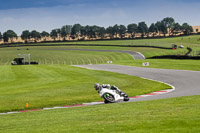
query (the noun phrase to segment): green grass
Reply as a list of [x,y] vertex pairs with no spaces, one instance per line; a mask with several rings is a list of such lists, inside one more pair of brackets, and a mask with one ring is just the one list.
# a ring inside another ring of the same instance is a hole
[[196,133],[200,132],[200,111],[200,96],[190,96],[188,97],[183,97],[150,101],[137,102],[131,103],[109,104],[105,105],[101,105],[82,107],[63,109],[49,110],[43,111],[29,112],[17,114],[12,114],[0,116],[0,132],[4,132],[8,133],[19,132],[21,133],[26,132],[32,133],[33,132],[44,132],[75,133],[73,132],[82,133],[106,132],[113,133],[122,133],[120,132],[129,133],[142,133],[146,132],[151,133],[156,133],[160,132],[165,133]]
[[[200,39],[199,41],[200,35],[193,35],[191,36],[176,37],[170,38],[152,39],[142,39],[124,40],[116,40],[98,41],[84,41],[74,42],[70,42],[52,43],[55,44],[81,44],[98,45],[102,44],[107,45],[119,45],[141,46],[139,45],[146,46],[154,46],[171,48],[171,45],[172,43],[178,45],[183,45],[186,47],[183,49],[179,49],[175,51],[177,52],[170,52],[170,54],[176,53],[177,54],[183,54],[187,52],[186,46],[187,47],[191,47],[193,50],[194,51],[190,54],[192,55],[196,55],[196,52],[199,51],[200,51]],[[154,50],[152,50],[153,54],[151,54],[148,52],[144,51],[143,48],[139,48],[143,50],[138,52],[142,52],[146,57],[152,57],[150,56],[160,55],[157,53],[155,53]],[[159,54],[163,55],[169,54],[169,52],[165,53],[164,51],[168,51],[166,50],[158,50],[162,53]],[[45,43],[48,44],[53,44],[51,43]],[[149,49],[148,50],[149,52]]]
[[[0,112],[12,111],[13,110],[34,109],[39,108],[50,107],[60,105],[65,105],[80,104],[85,102],[102,101],[93,87],[95,82],[103,83],[107,83],[118,86],[122,90],[131,96],[138,95],[151,92],[168,88],[170,88],[169,86],[161,83],[156,82],[143,79],[137,77],[114,73],[109,72],[89,70],[65,65],[29,65],[25,66],[0,66]],[[29,104],[29,108],[25,107],[27,101]]]
[[[106,46],[60,46],[56,47],[54,46],[52,47],[39,47],[36,49],[40,48],[40,50],[44,50],[46,49],[55,51],[56,50],[64,51],[66,52],[65,48],[66,49],[88,49],[105,50],[119,50],[130,51],[141,52],[146,58],[154,56],[167,55],[175,55],[180,54],[182,55],[188,52],[188,50],[186,49],[181,49],[179,48],[175,50],[169,49],[165,49],[146,47],[124,47],[110,46],[104,47]],[[98,53],[100,54],[102,54],[100,53],[105,54],[105,52],[91,52],[94,54]],[[190,54],[192,55],[196,53],[193,53],[194,51]],[[110,54],[111,54],[111,52],[107,53]],[[119,53],[114,53],[117,54],[121,54]],[[32,48],[34,48],[33,46]]]
[[200,71],[200,60],[179,60],[173,59],[175,60],[169,59],[147,59],[145,60],[136,60],[132,61],[130,60],[126,60],[118,62],[114,61],[113,63],[115,64],[122,65],[135,66],[139,67],[143,67],[142,64],[142,63],[147,62],[149,62],[149,66],[144,66],[147,68],[156,68],[169,69],[186,70]]
[[71,65],[84,64],[103,64],[110,60],[114,61],[116,60],[120,61],[121,60],[128,59],[132,60],[133,59],[130,55],[122,53],[106,52],[85,51],[72,51],[74,50],[69,51],[64,49],[69,47],[28,47],[31,50],[26,50],[27,47],[21,47],[19,48],[22,50],[17,50],[17,48],[13,47],[15,48],[1,48],[0,51],[0,65],[10,65],[12,60],[17,57],[18,57],[18,54],[31,54],[31,61],[35,61],[39,62],[39,64],[51,65],[54,64]]
[[18,53],[30,53],[31,55],[31,60],[34,61],[38,61],[40,65],[41,64],[46,65],[51,65],[58,64],[65,65],[88,64],[105,64],[106,62],[111,60],[115,64],[135,66],[139,66],[141,67],[143,62],[150,62],[150,66],[148,67],[158,68],[173,69],[190,70],[194,70],[199,71],[200,69],[200,65],[199,60],[181,60],[159,59],[155,59],[137,60],[133,60],[133,58],[129,55],[124,53],[114,52],[103,52],[87,51],[83,51],[65,50],[68,49],[86,49],[109,50],[122,50],[137,51],[143,53],[146,57],[150,57],[155,56],[166,54],[182,54],[187,52],[187,50],[183,49],[171,50],[167,49],[147,48],[138,47],[138,48],[113,47],[91,46],[78,46],[80,47],[74,46],[59,46],[45,47],[47,46],[40,47],[42,46],[38,47],[34,46],[36,47],[28,47],[31,50],[27,51],[26,49],[27,47],[20,47],[21,50],[17,50],[17,48],[4,48],[0,49],[0,65],[10,65],[11,61],[16,57]]
[[[76,45],[77,44],[88,44],[92,46],[104,45],[108,45],[113,46],[113,45],[132,46],[154,46],[171,48],[171,45],[172,43],[178,45],[184,45],[185,47],[184,49],[180,49],[180,48],[174,51],[170,50],[165,50],[139,47],[131,48],[133,47],[117,48],[111,47],[107,47],[105,46],[101,48],[110,49],[123,49],[130,50],[134,49],[134,51],[142,52],[146,57],[150,57],[158,55],[175,54],[185,54],[187,51],[186,47],[191,47],[193,51],[192,51],[191,55],[197,55],[197,51],[200,51],[200,40],[199,42],[200,35],[193,35],[189,36],[175,37],[169,38],[151,39],[142,39],[124,40],[115,40],[97,41],[82,41],[68,42],[64,42],[46,43],[41,43],[31,44],[36,46],[38,45],[55,44],[53,45],[62,44],[74,44],[73,48],[74,47],[81,47]],[[19,44],[22,45],[26,46],[26,44]]]
[[[141,66],[143,62],[150,62],[150,67],[160,68],[194,70],[200,70],[200,64],[198,60],[149,60],[133,60],[131,56],[123,53],[107,52],[71,51],[63,50],[67,48],[96,49],[121,50],[126,50],[142,52],[147,57],[151,57],[156,55],[185,53],[187,49],[167,50],[154,48],[132,47],[116,47],[112,46],[108,47],[98,46],[75,46],[43,47],[34,46],[36,47],[28,47],[30,50],[26,50],[27,47],[20,47],[21,51],[17,51],[17,47],[11,48],[0,48],[0,112],[29,109],[33,109],[56,106],[60,106],[74,104],[78,104],[86,102],[101,101],[97,93],[93,88],[93,84],[97,82],[102,83],[109,83],[112,85],[116,85],[130,96],[139,95],[158,90],[169,88],[169,86],[156,82],[142,79],[137,77],[108,72],[89,70],[68,66],[75,64],[102,64],[111,59],[114,64],[137,66]],[[184,97],[169,99],[131,103],[124,103],[93,106],[64,109],[51,110],[4,115],[0,115],[0,132],[61,132],[131,132],[147,132],[151,133],[162,132],[189,132],[193,133],[200,132],[199,106],[200,96],[192,96],[190,97]],[[123,40],[117,41],[98,41],[80,42],[83,43],[95,44],[93,43],[116,45],[152,45],[166,47],[170,47],[171,43],[181,44],[192,47],[195,50],[200,50],[198,41],[197,40],[200,36],[187,36],[182,41],[181,37],[166,39]],[[38,61],[40,65],[14,66],[9,65],[15,56],[19,53],[31,53],[31,61]],[[28,101],[29,108],[24,107]]]

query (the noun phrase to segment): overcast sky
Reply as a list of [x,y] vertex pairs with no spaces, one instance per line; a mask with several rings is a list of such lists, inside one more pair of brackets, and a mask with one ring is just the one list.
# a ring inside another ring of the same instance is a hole
[[64,25],[72,25],[78,23],[82,25],[95,25],[107,27],[116,24],[123,24],[127,26],[128,24],[142,22],[140,21],[145,21],[148,26],[152,23],[159,21],[166,17],[173,17],[175,21],[181,24],[186,22],[193,26],[200,25],[200,0],[1,0],[0,7],[0,32],[2,33],[10,29],[15,31],[20,36],[23,30],[36,30],[40,32],[45,31],[50,32],[52,29],[59,28]]

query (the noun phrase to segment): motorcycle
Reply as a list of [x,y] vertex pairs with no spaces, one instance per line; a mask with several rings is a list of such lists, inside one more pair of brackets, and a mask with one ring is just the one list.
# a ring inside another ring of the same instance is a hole
[[104,103],[112,103],[120,101],[129,101],[129,99],[128,95],[123,92],[117,90],[113,90],[105,88],[102,88],[102,89],[98,91],[100,97],[104,99]]

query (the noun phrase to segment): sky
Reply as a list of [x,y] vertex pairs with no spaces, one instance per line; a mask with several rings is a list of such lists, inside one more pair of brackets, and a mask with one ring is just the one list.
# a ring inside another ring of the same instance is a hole
[[112,26],[116,24],[122,24],[127,26],[129,24],[134,23],[138,24],[140,22],[145,21],[148,26],[152,23],[159,21],[166,17],[173,17],[178,24],[182,24],[186,22],[191,25],[194,26],[200,25],[200,0],[0,0],[0,32],[3,33],[9,30],[13,30],[20,36],[23,30],[27,30],[31,31],[36,30],[40,32],[45,31],[49,32],[53,29],[60,28],[65,25],[72,25],[78,23],[82,25],[96,25],[105,27]]

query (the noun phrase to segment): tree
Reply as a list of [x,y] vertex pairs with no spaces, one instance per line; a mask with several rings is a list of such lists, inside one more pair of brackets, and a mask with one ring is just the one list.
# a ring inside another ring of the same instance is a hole
[[13,30],[7,30],[7,31],[3,33],[3,36],[4,42],[8,42],[9,38],[11,41],[12,44],[13,42],[13,38],[18,36],[17,35]]
[[106,33],[106,29],[103,27],[99,27],[98,30],[98,36],[101,37],[102,40],[104,38]]
[[71,35],[75,38],[79,36],[78,35],[82,32],[81,31],[82,26],[79,24],[74,24],[72,27],[71,31]]
[[153,34],[153,38],[155,36],[156,32],[156,27],[154,23],[152,23],[149,28],[149,32]]
[[44,31],[42,31],[40,35],[42,36],[40,37],[48,37],[50,34],[48,32]]
[[81,29],[81,34],[88,37],[89,38],[96,38],[99,33],[98,34],[99,30],[99,27],[95,25],[91,26],[87,25],[85,27],[84,25]]
[[97,38],[98,34],[98,31],[99,27],[95,25],[91,26],[90,27],[90,33],[92,38]]
[[92,36],[91,29],[89,25],[87,25],[83,28],[85,28],[85,35],[90,39]]
[[0,42],[3,38],[3,37],[0,31]]
[[167,27],[165,26],[165,22],[163,21],[157,21],[156,25],[155,23],[156,28],[156,32],[159,33],[159,37],[161,33],[164,34],[164,37],[167,33]]
[[35,30],[34,30],[32,31],[31,31],[30,35],[32,39],[33,37],[36,43],[37,41],[37,40],[41,38],[40,32],[39,32]]
[[57,35],[60,41],[61,33],[61,29],[57,28],[59,29],[56,29],[57,33]]
[[48,32],[44,31],[43,30],[40,34],[41,37],[44,38],[45,42],[46,40],[46,39],[50,34]]
[[160,28],[163,35],[164,33],[164,38],[168,32],[167,29],[167,28],[164,21],[161,21]]
[[71,35],[72,26],[70,25],[64,25],[66,26],[62,26],[61,30],[60,34],[61,32],[61,37],[65,40],[66,40],[66,36]]
[[[163,32],[165,33],[169,33],[169,37],[171,35],[172,31],[173,27],[174,29],[175,22],[173,18],[171,17],[167,17],[162,20],[163,26],[163,30],[164,28]],[[170,32],[165,32],[168,30]]]
[[118,35],[120,31],[119,32],[119,27],[116,23],[113,27],[113,35],[117,36]]
[[25,43],[28,43],[29,38],[30,40],[31,32],[30,34],[29,30],[26,30],[22,32],[21,37],[24,41],[25,39]]
[[136,33],[137,33],[137,24],[133,24],[135,23],[131,24],[130,24],[127,26],[128,32],[129,33],[131,34],[132,38],[134,38]]
[[193,30],[192,26],[188,25],[190,24],[184,23],[183,24],[181,27],[182,32],[186,35],[192,34],[190,33],[194,31]]
[[110,27],[106,28],[106,33],[109,34],[110,38],[113,39],[114,34],[113,27],[112,26],[108,26]]
[[86,36],[86,30],[85,26],[81,26],[80,33],[81,31],[81,36]]
[[146,35],[148,32],[148,28],[145,22],[141,22],[139,23],[138,24],[138,28],[137,28],[139,33],[141,33],[141,37],[143,38],[145,34]]
[[160,21],[157,21],[155,25],[156,29],[156,33],[160,35],[158,36],[162,36],[159,34],[161,34],[161,30],[162,26],[160,25],[162,25]]
[[57,30],[55,29],[53,29],[50,33],[50,35],[54,40],[55,41],[58,36]]
[[179,23],[175,23],[173,28],[172,29],[172,33],[173,37],[175,33],[175,35],[181,32],[181,27]]
[[127,29],[126,26],[122,25],[121,26],[120,24],[119,29],[120,38],[123,38],[125,35]]

